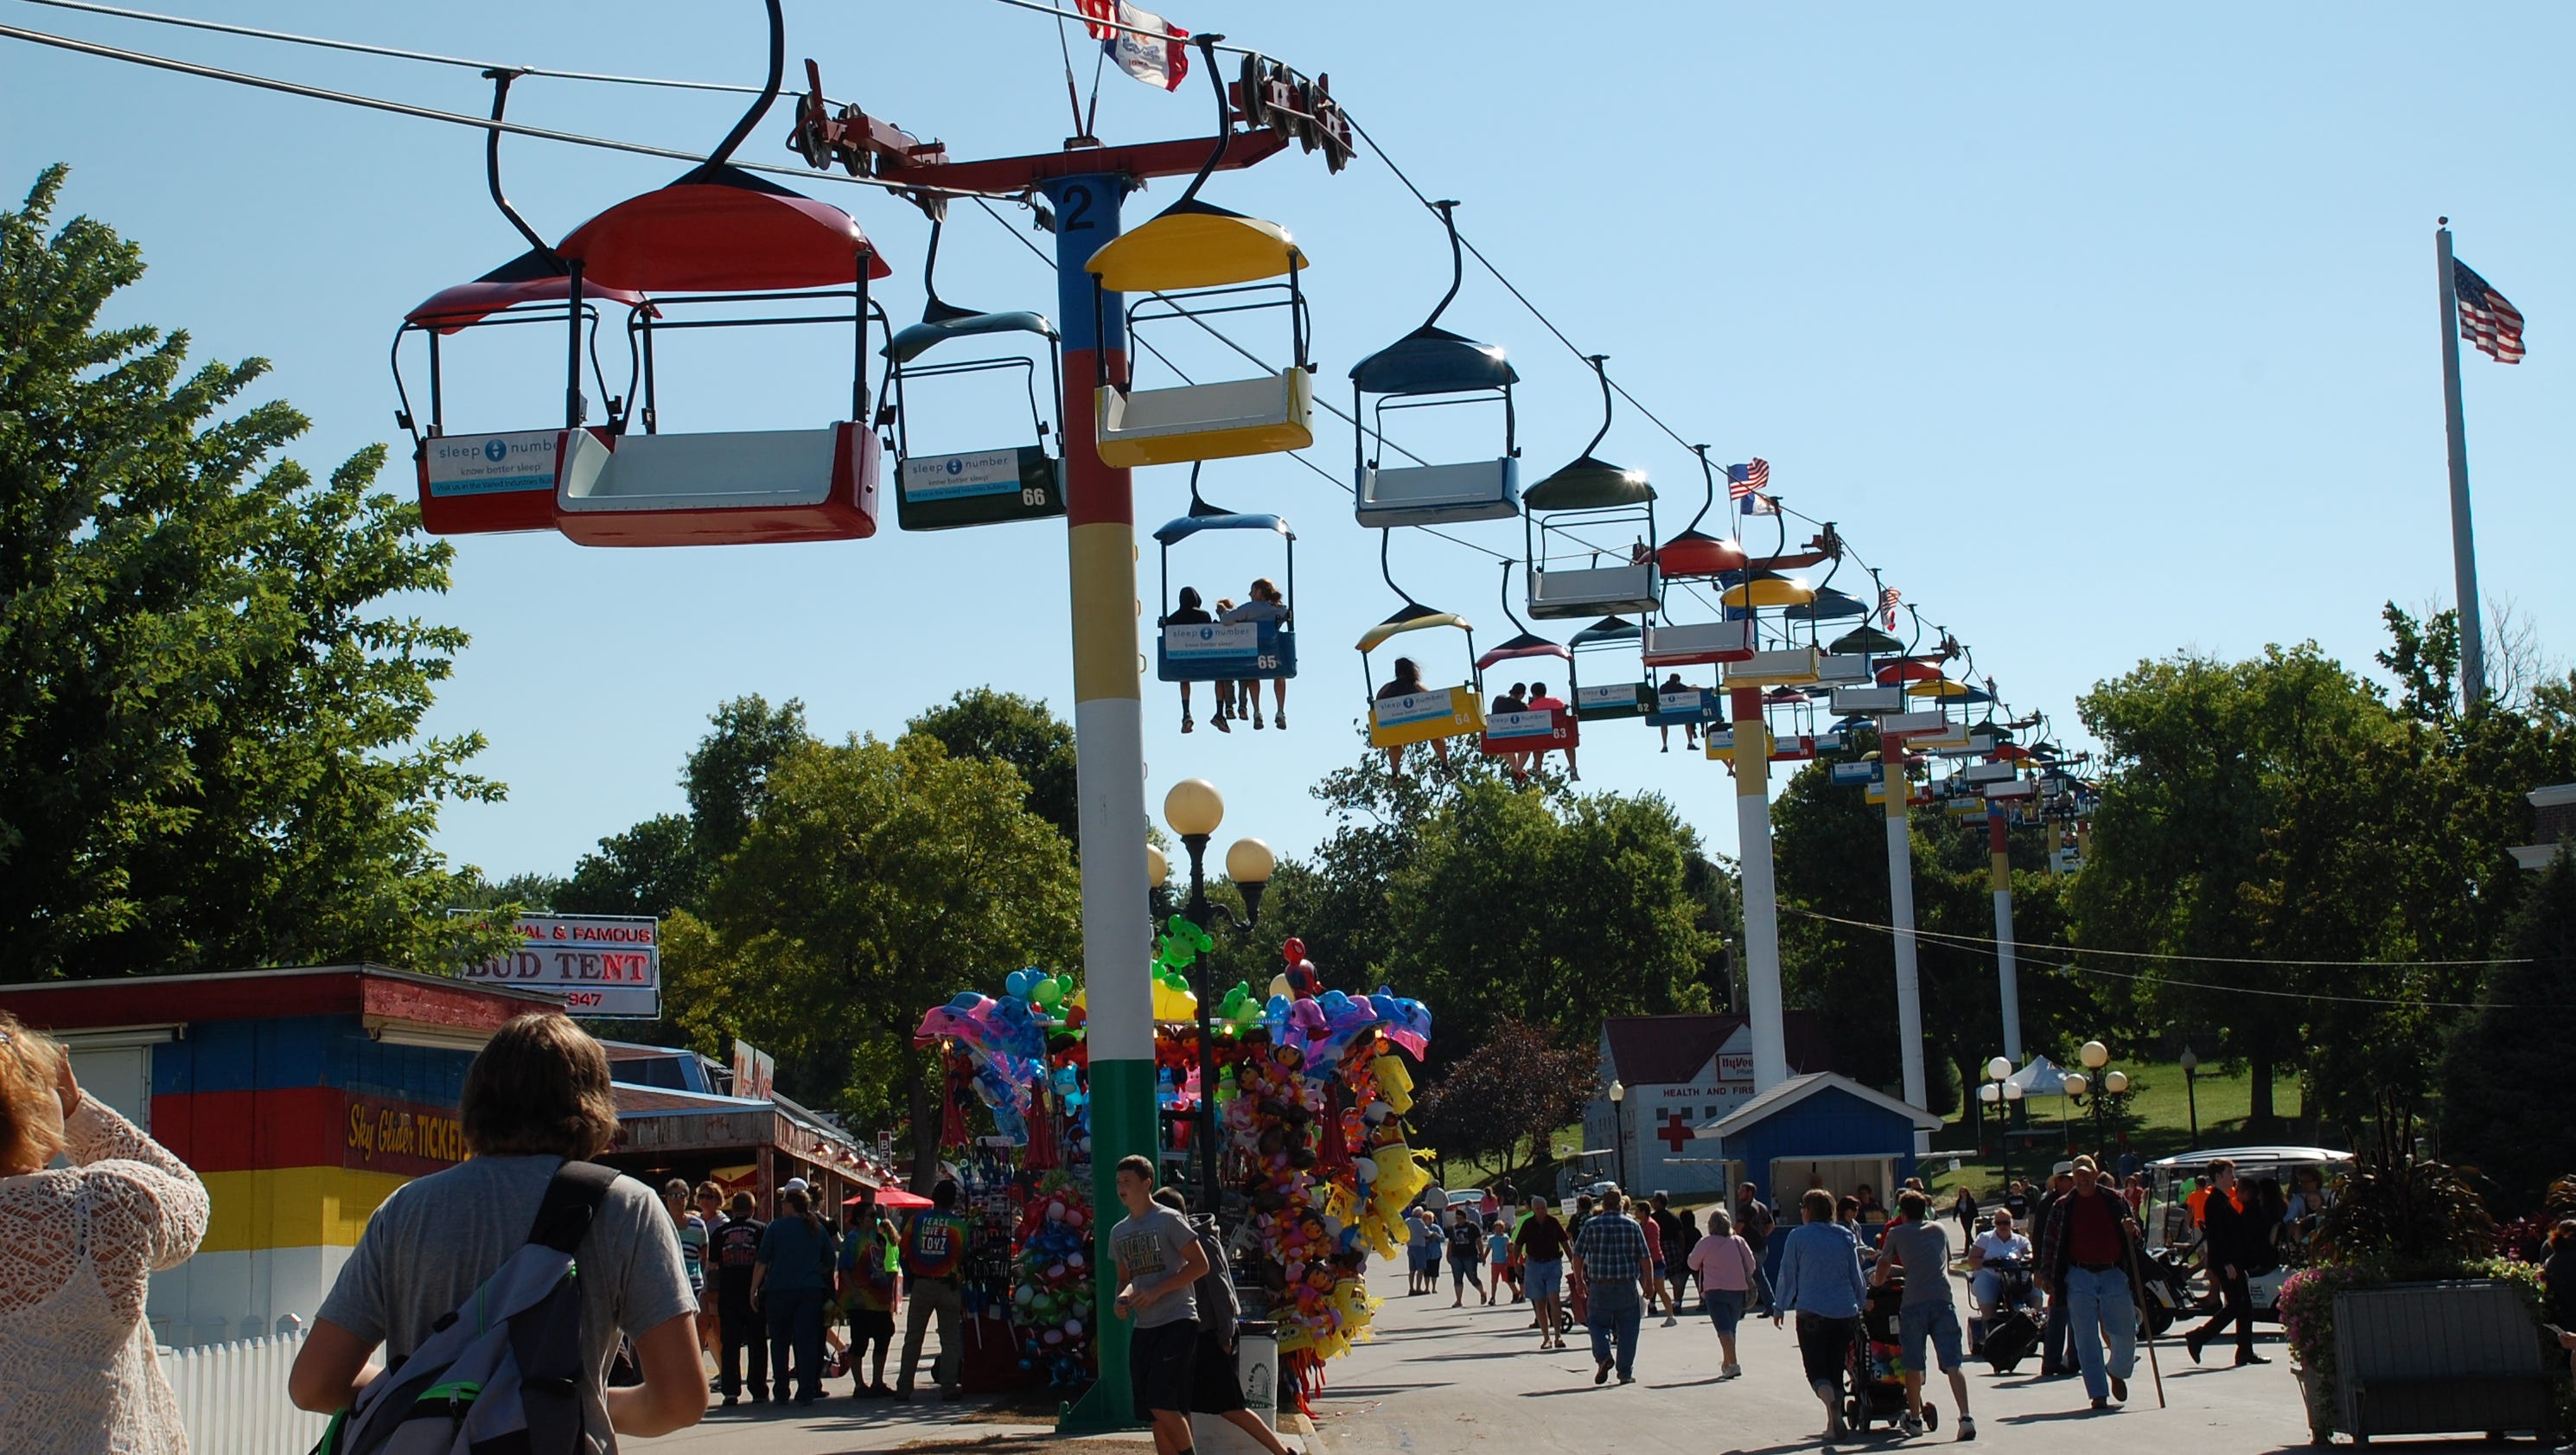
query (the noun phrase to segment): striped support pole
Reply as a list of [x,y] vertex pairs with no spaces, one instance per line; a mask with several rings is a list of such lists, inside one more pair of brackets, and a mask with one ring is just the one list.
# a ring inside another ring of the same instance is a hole
[[[1910,809],[1901,734],[1883,734],[1880,747],[1885,814],[1886,846],[1903,1090],[1907,1103],[1918,1108],[1928,1108],[1910,845]],[[1914,1133],[1914,1150],[1919,1157],[1930,1152],[1930,1132],[1917,1128]]]
[[1130,471],[1103,464],[1095,450],[1095,388],[1103,364],[1112,379],[1126,379],[1123,303],[1116,293],[1096,301],[1087,259],[1118,235],[1126,181],[1114,175],[1086,175],[1048,181],[1043,189],[1055,212],[1064,380],[1063,421],[1081,860],[1080,867],[1094,1202],[1095,1341],[1098,1381],[1061,1422],[1064,1433],[1135,1425],[1128,1376],[1128,1324],[1114,1315],[1115,1267],[1107,1235],[1120,1216],[1113,1169],[1125,1154],[1158,1155],[1148,946],[1151,932],[1145,858],[1148,826],[1141,738],[1134,515]]
[[1988,802],[1989,843],[2004,1051],[2017,1067],[2022,1063],[2022,1046],[2012,912],[2006,812],[2001,802]]
[[1767,791],[1771,742],[1759,687],[1735,687],[1730,692],[1739,833],[1739,861],[1745,930],[1747,999],[1757,1095],[1787,1079],[1773,848]]

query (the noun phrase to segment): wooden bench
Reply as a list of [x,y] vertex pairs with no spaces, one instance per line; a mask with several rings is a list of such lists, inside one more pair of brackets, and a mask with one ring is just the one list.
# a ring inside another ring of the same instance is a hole
[[2463,1280],[2404,1284],[2349,1290],[2336,1296],[2334,1310],[2337,1377],[2336,1426],[2362,1444],[2377,1435],[2535,1431],[2544,1446],[2552,1443],[2554,1382],[2560,1369],[2516,1290],[2500,1280]]

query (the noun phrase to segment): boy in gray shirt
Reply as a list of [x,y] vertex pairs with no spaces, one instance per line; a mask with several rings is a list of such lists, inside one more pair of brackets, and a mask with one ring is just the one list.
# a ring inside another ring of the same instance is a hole
[[1115,1312],[1133,1321],[1129,1359],[1134,1410],[1150,1414],[1157,1455],[1182,1455],[1193,1448],[1188,1415],[1197,1355],[1198,1327],[1194,1285],[1210,1268],[1195,1232],[1182,1215],[1155,1203],[1156,1173],[1151,1159],[1135,1154],[1120,1160],[1114,1178],[1119,1199],[1129,1215],[1112,1229],[1110,1240],[1119,1284]]
[[1958,1440],[1975,1439],[1975,1423],[1968,1410],[1968,1390],[1961,1357],[1961,1329],[1949,1273],[1950,1246],[1947,1231],[1932,1218],[1929,1196],[1910,1188],[1899,1196],[1899,1220],[1889,1225],[1871,1280],[1873,1287],[1885,1287],[1894,1271],[1904,1271],[1899,1317],[1899,1339],[1909,1411],[1900,1427],[1908,1438],[1923,1433],[1921,1396],[1927,1341],[1937,1355],[1958,1403]]

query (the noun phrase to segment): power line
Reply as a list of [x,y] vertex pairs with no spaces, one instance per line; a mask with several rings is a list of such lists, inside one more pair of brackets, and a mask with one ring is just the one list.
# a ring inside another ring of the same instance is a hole
[[[1,37],[249,87],[411,117],[566,144],[693,163],[706,162],[706,154],[604,138],[447,111],[241,72],[0,24]],[[906,184],[865,177],[733,160],[728,164],[742,170],[805,179],[850,183],[898,192],[911,190]],[[963,196],[959,189],[942,188]]]
[[[2453,968],[2532,963],[2528,958],[2484,957],[2465,959],[2397,960],[2322,960],[2216,956],[2158,952],[2139,952],[2072,946],[2045,942],[2003,941],[1987,937],[1915,929],[1906,931],[1918,938],[1983,947],[2002,945],[2071,955],[2195,963],[2306,968]],[[1897,933],[1896,926],[1835,916],[1805,909],[1782,906],[1804,917],[1887,933]]]
[[28,4],[339,51],[485,71],[505,71],[521,76],[735,94],[760,94],[765,87],[553,69],[487,61],[241,25],[96,3],[92,0],[22,0]]
[[[1113,30],[1144,37],[1161,42],[1181,42],[1195,44],[1196,37],[1179,37],[1111,19],[1104,19],[1039,3],[1035,0],[997,0],[1000,4],[1055,17],[1060,22],[1068,20],[1079,21],[1088,27]],[[1212,49],[1238,55],[1256,55],[1260,53],[1243,47],[1225,44],[1220,39]]]

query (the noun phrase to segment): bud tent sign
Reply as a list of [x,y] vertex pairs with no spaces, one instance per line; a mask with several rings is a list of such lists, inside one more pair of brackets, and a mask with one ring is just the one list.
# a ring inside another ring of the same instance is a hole
[[657,918],[648,917],[594,917],[523,915],[515,922],[523,947],[509,955],[463,967],[460,978],[559,995],[572,1015],[602,1019],[656,1019],[661,1013]]

